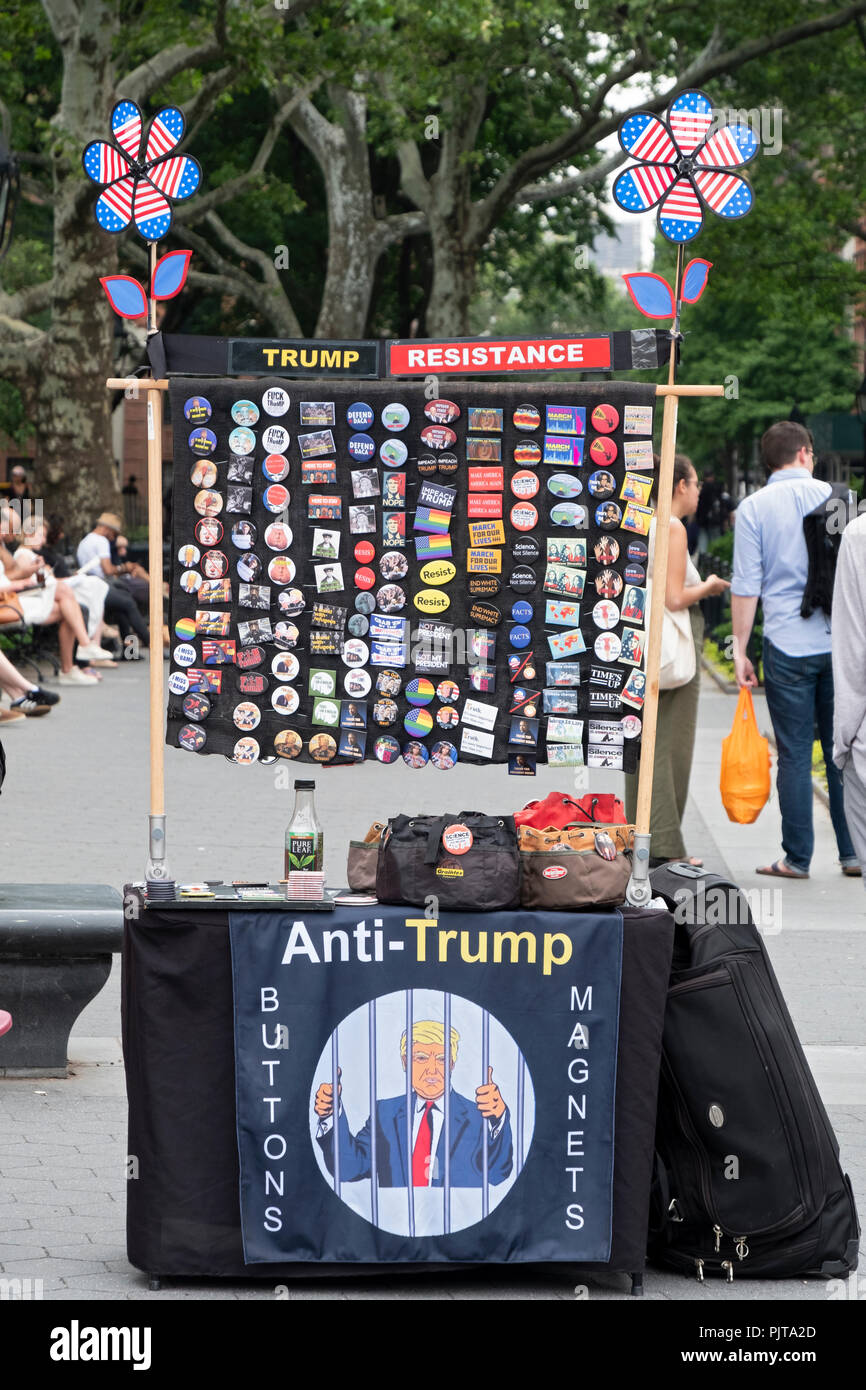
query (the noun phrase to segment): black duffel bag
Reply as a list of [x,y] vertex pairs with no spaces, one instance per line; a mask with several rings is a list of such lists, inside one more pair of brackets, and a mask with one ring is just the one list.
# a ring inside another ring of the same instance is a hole
[[430,898],[438,899],[438,910],[493,911],[518,907],[520,899],[520,867],[516,827],[513,816],[497,817],[474,812],[437,816],[396,816],[389,821],[380,845],[376,876],[376,897],[382,902],[424,907]]

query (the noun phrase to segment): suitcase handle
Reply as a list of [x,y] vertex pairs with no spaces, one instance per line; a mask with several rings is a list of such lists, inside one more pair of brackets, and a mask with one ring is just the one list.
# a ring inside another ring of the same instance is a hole
[[667,871],[678,876],[688,879],[698,879],[707,875],[708,871],[702,868],[683,862],[665,865]]

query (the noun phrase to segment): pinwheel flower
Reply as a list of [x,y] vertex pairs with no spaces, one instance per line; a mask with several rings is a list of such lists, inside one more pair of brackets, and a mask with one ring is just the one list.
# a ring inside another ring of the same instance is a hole
[[165,236],[172,222],[172,211],[168,200],[181,201],[195,193],[201,182],[201,169],[195,157],[171,153],[183,137],[185,126],[184,114],[176,107],[164,107],[152,118],[142,153],[142,114],[132,101],[120,100],[111,112],[111,129],[115,144],[97,140],[88,144],[82,155],[84,170],[95,183],[106,186],[97,201],[94,210],[98,224],[109,233],[119,233],[127,227],[131,218],[144,241],[155,242]]
[[625,211],[642,212],[658,205],[658,227],[667,239],[678,244],[692,241],[701,230],[704,206],[727,219],[741,218],[753,208],[753,193],[747,179],[729,170],[748,163],[758,152],[758,140],[748,126],[738,123],[720,126],[713,119],[712,103],[702,91],[686,90],[671,103],[666,120],[643,110],[624,119],[618,132],[621,147],[638,162],[619,174],[613,185],[613,200]]

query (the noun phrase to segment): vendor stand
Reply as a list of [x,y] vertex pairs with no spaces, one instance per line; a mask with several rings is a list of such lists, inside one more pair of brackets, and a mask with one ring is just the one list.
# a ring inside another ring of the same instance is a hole
[[[650,811],[664,584],[645,603],[655,397],[664,398],[655,544],[656,573],[665,574],[679,396],[722,394],[722,387],[676,385],[680,308],[704,290],[709,263],[683,265],[682,246],[700,230],[701,200],[727,217],[748,212],[744,179],[720,172],[751,157],[741,127],[713,134],[708,99],[690,92],[674,101],[666,124],[648,113],[625,124],[620,141],[640,161],[662,140],[660,229],[679,246],[674,289],[656,276],[628,276],[633,299],[648,317],[673,319],[671,328],[553,339],[333,343],[165,338],[155,330],[154,301],[181,289],[190,252],[155,253],[171,215],[129,194],[123,222],[110,184],[96,206],[106,230],[120,231],[132,215],[151,248],[151,292],[112,276],[103,284],[119,313],[148,317],[151,377],[107,383],[147,394],[151,573],[161,573],[161,432],[164,392],[171,387],[175,449],[171,667],[166,721],[162,663],[151,661],[151,817],[145,892],[129,892],[124,967],[124,1045],[130,1093],[130,1149],[140,1166],[129,1194],[129,1258],[152,1275],[276,1275],[327,1268],[541,1260],[629,1271],[638,1282],[644,1259],[661,1023],[674,927],[669,913],[647,909]],[[243,763],[289,761],[344,766],[374,758],[447,771],[458,760],[532,776],[539,759],[563,768],[641,767],[628,906],[608,911],[460,913],[353,904],[319,917],[305,905],[178,904],[166,857],[163,737],[175,748]],[[411,1119],[419,996],[453,1081],[442,1093],[445,1116]],[[542,382],[534,373],[656,369],[668,363],[668,384]],[[162,156],[149,181],[175,198],[194,193],[200,175],[187,156]],[[585,1097],[567,1101],[553,1056],[558,1027],[566,1078],[588,1065],[597,1077],[593,1117],[583,1128]],[[437,1126],[459,1124],[463,1104],[479,1138],[436,1168]],[[653,205],[638,164],[617,179],[615,197],[632,212]],[[132,103],[120,103],[111,121],[117,143],[134,159],[142,133]],[[261,1066],[268,1074],[266,1135],[254,1110]],[[153,124],[180,139],[183,116],[167,107]],[[163,630],[162,586],[151,584],[151,630]],[[89,146],[84,167],[100,182],[111,162]],[[370,933],[379,944],[352,958],[332,954]],[[475,1105],[458,1091],[457,1068],[474,1072]],[[414,1166],[428,1124],[427,1181]],[[500,956],[482,956],[480,937],[489,931]],[[446,953],[426,960],[428,930]],[[366,1070],[352,1075],[361,1038]],[[564,1201],[553,1170],[573,1184]],[[402,1113],[388,1150],[386,1124]]]

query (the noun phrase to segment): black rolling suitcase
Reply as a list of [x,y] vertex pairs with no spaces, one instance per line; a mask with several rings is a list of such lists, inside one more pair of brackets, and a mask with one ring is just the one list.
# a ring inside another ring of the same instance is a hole
[[650,1258],[688,1274],[750,1277],[843,1276],[857,1267],[859,1227],[849,1179],[840,1168],[838,1145],[744,894],[731,882],[685,864],[663,866],[651,873],[652,888],[673,908],[676,928],[672,973],[664,1026],[656,1142],[657,1158],[649,1248]]

